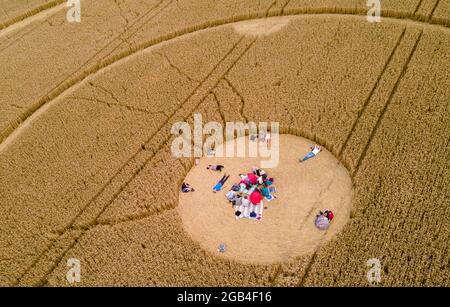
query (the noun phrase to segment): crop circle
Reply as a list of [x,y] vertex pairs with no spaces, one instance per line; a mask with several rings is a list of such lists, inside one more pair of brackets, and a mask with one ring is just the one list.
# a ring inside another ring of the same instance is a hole
[[[184,228],[195,241],[204,249],[210,252],[239,262],[263,264],[289,260],[298,256],[314,252],[318,247],[338,233],[346,223],[350,216],[352,185],[351,179],[345,167],[328,151],[324,150],[316,157],[303,163],[298,163],[298,158],[308,151],[313,143],[305,138],[288,135],[280,135],[280,159],[277,167],[265,170],[274,178],[278,198],[270,202],[264,202],[263,218],[261,222],[243,218],[236,221],[233,208],[224,195],[233,183],[239,180],[238,174],[246,172],[265,158],[229,158],[205,157],[200,159],[200,163],[192,168],[184,180],[196,189],[194,193],[180,193],[178,209],[182,218]],[[336,216],[327,232],[314,228],[314,219],[319,210],[328,208],[333,210]],[[220,193],[213,193],[212,188],[215,182],[221,178],[224,173],[231,175],[224,188]],[[224,172],[213,172],[206,169],[209,164],[221,164],[225,166]],[[226,252],[218,253],[217,246],[222,243],[226,244],[227,248]],[[220,145],[216,151],[222,150]]]

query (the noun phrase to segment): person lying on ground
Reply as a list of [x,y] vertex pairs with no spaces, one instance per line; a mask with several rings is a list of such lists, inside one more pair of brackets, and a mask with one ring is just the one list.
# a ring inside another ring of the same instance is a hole
[[195,191],[194,188],[192,188],[188,183],[184,183],[184,181],[181,186],[181,191],[184,193],[193,192]]
[[309,159],[314,157],[322,150],[320,146],[316,145],[315,145],[311,147],[311,151],[305,155],[302,159],[299,159],[300,164],[301,163]]
[[230,175],[225,174],[221,179],[213,188],[213,192],[215,193],[219,191],[221,191],[222,188],[226,181],[228,180],[229,176]]
[[247,207],[250,206],[250,200],[249,200],[247,195],[244,195],[242,199],[242,203],[243,207]]
[[261,190],[261,194],[265,197],[271,196],[269,195],[271,194],[269,189],[267,185],[265,183],[263,187]]
[[222,165],[208,165],[207,168],[208,170],[217,171],[221,172],[223,170],[224,166]]
[[270,201],[277,198],[276,195],[274,195],[271,189],[268,185],[265,184],[261,190],[261,194],[269,201]]
[[273,184],[274,180],[274,178],[269,178],[265,180],[264,183],[269,186]]

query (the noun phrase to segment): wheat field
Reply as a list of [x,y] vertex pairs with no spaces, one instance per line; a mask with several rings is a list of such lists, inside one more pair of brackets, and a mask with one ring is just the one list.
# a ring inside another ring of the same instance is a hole
[[[2,1],[0,13],[0,286],[66,286],[67,259],[79,258],[83,269],[81,286],[107,285],[198,286],[369,286],[366,261],[375,257],[382,263],[380,286],[450,286],[449,164],[450,100],[450,0],[382,0],[381,23],[368,23],[366,1],[251,0],[153,0],[143,1],[82,0],[81,23],[67,23],[65,1]],[[354,187],[350,220],[336,236],[311,253],[282,262],[251,264],[223,258],[202,248],[185,230],[179,211],[179,186],[194,165],[194,159],[173,157],[170,150],[172,124],[181,121],[192,123],[194,113],[200,113],[205,121],[279,121],[281,133],[305,138],[324,146],[347,169]]]

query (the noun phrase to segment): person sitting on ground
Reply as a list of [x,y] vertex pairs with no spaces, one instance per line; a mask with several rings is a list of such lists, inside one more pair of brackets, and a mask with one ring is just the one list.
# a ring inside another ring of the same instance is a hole
[[231,188],[232,191],[239,192],[241,188],[241,187],[239,183],[235,183]]
[[188,183],[184,183],[184,181],[181,186],[181,191],[184,193],[193,192],[195,191],[194,188],[192,188]]
[[264,170],[261,169],[257,167],[253,167],[252,169],[252,173],[257,176],[259,177],[260,176],[265,173]]
[[331,222],[334,217],[334,213],[331,210],[327,209],[324,211],[319,211],[319,214],[315,216],[317,217],[322,216],[326,217],[330,222]]
[[231,202],[235,199],[236,195],[236,192],[232,190],[228,191],[230,192],[227,192],[226,196],[227,200]]
[[237,194],[233,200],[232,202],[232,206],[241,206],[242,204],[242,200],[243,202],[242,196],[239,194]]
[[263,140],[267,143],[269,143],[271,139],[271,135],[268,131],[265,136],[265,140]]
[[206,169],[208,170],[217,171],[221,172],[223,170],[224,166],[222,165],[208,165]]
[[266,133],[266,131],[260,131],[258,137],[260,142],[265,142],[266,138],[267,131]]
[[250,200],[249,200],[247,195],[243,195],[245,196],[242,198],[242,203],[243,207],[249,207],[250,205]]
[[215,193],[219,191],[221,191],[222,188],[226,181],[228,180],[229,176],[230,175],[225,174],[221,179],[213,188],[213,192]]
[[273,184],[274,180],[274,178],[269,178],[265,180],[264,183],[269,186]]
[[253,185],[257,184],[258,177],[256,177],[258,176],[252,173],[248,173],[247,176],[249,182]]
[[264,182],[264,177],[263,176],[259,176],[257,179],[257,183],[258,185],[262,185]]
[[330,222],[332,221],[334,217],[334,213],[331,210],[327,209],[326,209],[323,214]]
[[265,175],[267,179],[267,175],[265,171],[261,169],[259,171],[258,179],[257,181],[259,185],[263,184],[264,180],[265,176],[264,178]]
[[305,161],[309,159],[314,157],[322,150],[320,146],[316,145],[315,145],[311,147],[311,151],[305,155],[302,159],[299,159],[299,161],[300,163]]
[[268,181],[267,174],[265,173],[263,174],[262,174],[260,178],[261,178],[262,184],[264,184]]

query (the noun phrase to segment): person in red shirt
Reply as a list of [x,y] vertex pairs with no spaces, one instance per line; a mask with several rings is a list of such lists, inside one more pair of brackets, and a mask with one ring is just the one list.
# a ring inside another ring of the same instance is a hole
[[334,213],[330,210],[328,209],[326,210],[325,210],[324,214],[328,219],[331,222],[332,221],[334,217]]

